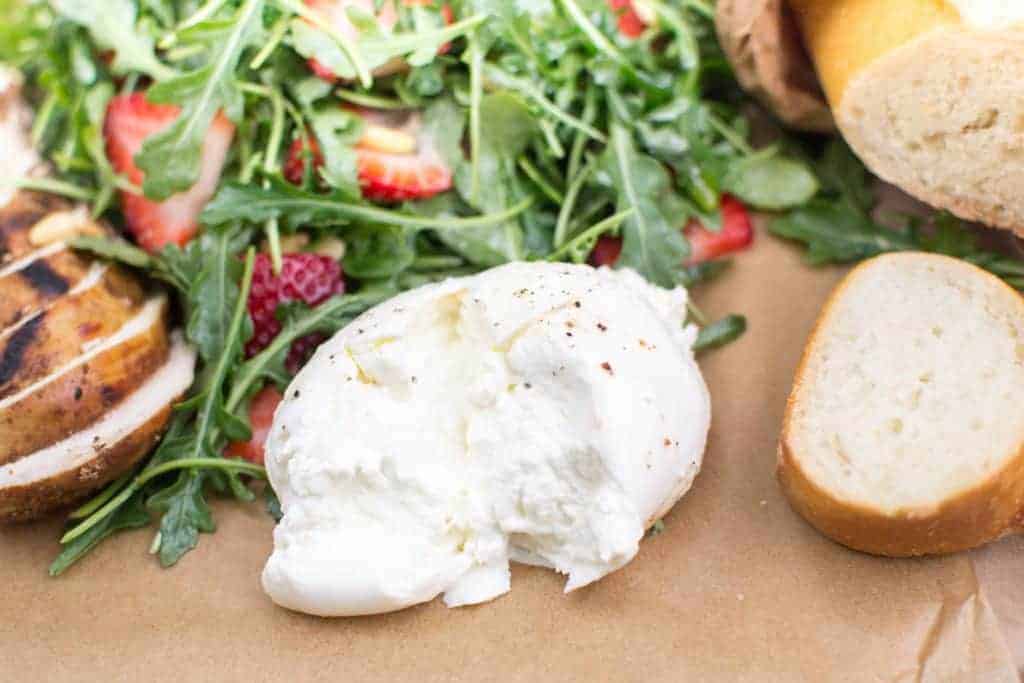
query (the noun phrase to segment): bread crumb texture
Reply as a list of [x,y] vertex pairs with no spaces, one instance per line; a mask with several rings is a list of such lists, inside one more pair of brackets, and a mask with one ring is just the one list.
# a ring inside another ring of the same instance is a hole
[[936,29],[889,52],[856,75],[845,90],[837,114],[838,124],[852,147],[877,174],[923,200],[965,218],[1024,233],[1024,31],[1021,27],[998,30],[968,29],[961,26],[948,26]]
[[855,272],[835,298],[821,320],[793,396],[787,435],[789,449],[808,478],[847,504],[865,506],[886,514],[928,512],[947,500],[996,474],[1017,456],[1024,440],[1024,412],[1019,409],[1019,398],[1024,395],[1024,303],[1012,289],[968,264],[943,257],[905,254],[879,258]]

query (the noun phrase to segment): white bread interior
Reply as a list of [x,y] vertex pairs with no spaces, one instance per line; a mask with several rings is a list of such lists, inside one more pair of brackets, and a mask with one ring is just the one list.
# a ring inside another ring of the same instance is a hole
[[790,399],[781,440],[779,472],[783,487],[797,511],[836,541],[866,552],[899,556],[950,552],[980,545],[1005,532],[1024,505],[1024,369],[1024,299],[997,278],[965,262],[936,255],[909,253],[878,257],[855,269],[833,294],[808,345]]
[[985,31],[942,28],[887,54],[851,80],[834,115],[849,144],[879,176],[923,200],[966,218],[1024,233],[1024,31]]
[[899,0],[790,0],[840,129],[851,146],[875,174],[927,202],[965,218],[1024,233],[1024,3],[989,0]]

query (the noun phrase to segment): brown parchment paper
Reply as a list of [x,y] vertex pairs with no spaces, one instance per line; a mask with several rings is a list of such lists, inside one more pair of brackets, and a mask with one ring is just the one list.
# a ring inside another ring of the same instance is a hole
[[259,506],[218,505],[219,531],[173,569],[164,571],[146,553],[151,531],[130,533],[111,540],[63,577],[50,580],[44,571],[55,552],[59,521],[0,531],[0,681],[754,681],[1015,681],[1024,658],[1024,540],[1008,539],[972,555],[922,560],[884,560],[851,552],[824,539],[790,511],[774,480],[776,440],[784,405],[803,342],[840,269],[812,271],[801,264],[798,251],[760,233],[756,249],[738,258],[735,267],[699,299],[708,312],[742,311],[749,316],[750,332],[738,343],[701,360],[713,394],[714,422],[705,466],[694,488],[665,520],[665,532],[644,542],[637,560],[605,580],[569,596],[562,595],[563,578],[542,569],[515,567],[511,594],[484,606],[449,610],[437,602],[393,615],[347,620],[321,620],[278,610],[261,592],[258,577],[271,546],[271,522]]

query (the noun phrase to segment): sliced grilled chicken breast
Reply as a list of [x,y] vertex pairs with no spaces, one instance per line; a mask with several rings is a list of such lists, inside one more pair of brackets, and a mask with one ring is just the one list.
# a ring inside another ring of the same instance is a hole
[[[65,241],[76,233],[107,231],[90,219],[87,211],[54,196],[18,190],[5,197],[0,189],[0,521],[29,520],[79,499],[128,471],[153,447],[168,422],[173,404],[190,387],[196,357],[179,334],[170,332],[168,299],[160,292],[149,291],[141,279],[117,266],[95,260],[70,249]],[[36,168],[23,130],[15,130],[24,117],[10,113],[20,102],[4,90],[4,74],[0,70],[0,139],[9,143],[0,147],[0,168]]]

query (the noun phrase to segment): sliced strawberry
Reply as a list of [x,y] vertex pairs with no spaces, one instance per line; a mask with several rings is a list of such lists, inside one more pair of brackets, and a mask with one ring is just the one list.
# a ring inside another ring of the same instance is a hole
[[307,162],[311,163],[311,167],[315,175],[315,171],[323,165],[324,159],[316,139],[311,135],[298,137],[290,146],[283,169],[283,175],[290,182],[297,185],[301,185],[305,177]]
[[[370,200],[390,203],[429,198],[452,188],[454,174],[435,149],[432,138],[423,131],[419,112],[382,112],[365,109],[349,108],[366,123],[363,136],[356,146],[357,168],[363,196]],[[314,170],[324,163],[315,139],[310,137],[307,142],[301,137],[291,144],[284,166],[284,176],[292,183],[300,185],[304,177],[306,159],[312,157]]]
[[[393,32],[399,18],[394,0],[384,0],[378,11],[375,0],[305,0],[306,4],[326,18],[341,35],[355,42],[359,40],[359,31],[352,23],[348,15],[348,8],[357,8],[368,14],[375,14],[380,29],[387,34]],[[315,75],[328,82],[335,83],[340,79],[330,68],[314,58],[310,58],[307,63]],[[399,59],[387,63],[374,70],[374,75],[380,77],[390,75],[404,70],[407,66],[404,61]],[[435,0],[401,0],[405,7],[428,7],[435,5]],[[442,16],[447,26],[454,23],[454,13],[450,5],[446,4],[441,7]],[[452,48],[449,42],[439,48],[438,54],[445,54]]]
[[259,465],[264,465],[264,445],[270,431],[276,409],[284,397],[274,386],[267,386],[252,398],[249,407],[249,417],[252,435],[251,439],[245,442],[239,441],[233,442],[228,445],[225,451],[226,457],[240,458]]
[[712,232],[693,219],[684,231],[691,247],[691,256],[686,265],[691,265],[716,259],[731,253],[744,249],[752,243],[754,237],[752,221],[746,207],[734,197],[724,195],[721,202],[722,229],[718,232]]
[[606,235],[599,238],[595,246],[590,255],[590,263],[595,267],[613,266],[618,260],[621,254],[622,248],[622,238]]
[[423,130],[419,112],[406,113],[381,112],[362,110],[357,112],[367,124],[363,136],[357,146],[357,160],[359,179],[364,197],[379,202],[397,202],[429,198],[451,189],[453,181],[452,171],[440,156],[431,137]]
[[648,24],[637,10],[633,3],[633,0],[608,0],[608,5],[618,17],[618,27],[620,32],[626,37],[632,39],[640,38],[648,27]]
[[[754,237],[752,221],[746,207],[732,196],[724,195],[721,200],[722,228],[719,232],[713,232],[702,226],[696,219],[692,219],[683,231],[691,247],[691,257],[685,262],[688,266],[714,260],[748,247],[753,241]],[[590,264],[596,267],[616,265],[622,250],[622,238],[610,236],[601,236],[590,255]]]
[[[222,114],[218,114],[207,132],[202,153],[199,179],[193,187],[161,202],[152,201],[141,195],[126,191],[121,193],[121,205],[129,230],[141,246],[152,252],[170,244],[184,245],[197,233],[199,215],[216,190],[234,134],[234,125]],[[135,165],[134,158],[147,138],[171,125],[180,114],[180,109],[172,105],[158,105],[148,102],[143,92],[113,97],[108,107],[104,129],[108,157],[115,170],[124,175],[135,185],[142,186],[145,174]]]

